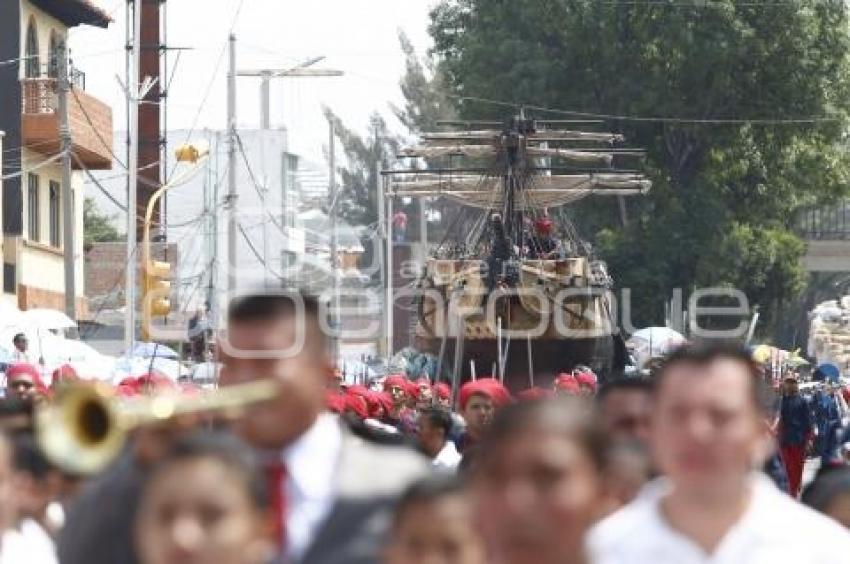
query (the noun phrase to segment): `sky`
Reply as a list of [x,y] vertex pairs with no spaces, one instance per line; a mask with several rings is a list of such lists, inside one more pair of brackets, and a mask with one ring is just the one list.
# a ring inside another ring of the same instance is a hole
[[[404,57],[399,47],[398,32],[403,30],[421,54],[431,46],[427,31],[432,0],[167,0],[168,44],[173,48],[186,48],[169,54],[170,80],[168,111],[168,130],[197,129],[196,139],[205,139],[203,129],[224,129],[226,122],[227,94],[227,39],[232,29],[237,37],[237,69],[287,68],[320,54],[327,58],[314,67],[338,69],[346,74],[338,78],[289,78],[272,81],[271,98],[272,127],[287,126],[290,150],[307,158],[320,167],[325,166],[324,150],[328,142],[328,127],[321,108],[326,106],[339,115],[348,127],[367,133],[371,113],[378,110],[400,134],[404,129],[392,116],[388,103],[403,104],[399,81],[404,72]],[[73,30],[69,41],[74,65],[86,73],[86,90],[113,107],[113,125],[117,132],[125,129],[125,98],[116,76],[125,77],[125,0],[93,0],[112,15],[115,21],[108,29],[80,27]],[[237,121],[240,128],[247,129],[259,127],[259,78],[237,78]],[[171,191],[168,196],[169,224],[196,217],[203,207],[202,190],[192,184]],[[181,252],[186,263],[180,272],[187,276],[205,265],[193,260],[204,253],[202,237],[188,237],[178,229],[169,231],[169,239],[181,241]],[[86,194],[94,197],[102,211],[113,215],[117,227],[123,232],[125,220],[104,195],[89,185]],[[99,172],[107,189],[120,200],[125,200],[124,181],[117,170]],[[257,217],[242,217],[255,202],[243,178],[240,215],[246,224],[258,225]],[[255,246],[265,251],[265,231],[259,228],[247,231]],[[114,138],[116,152],[122,156],[123,132]],[[280,204],[275,194],[269,194],[271,209]],[[188,234],[201,235],[201,230],[193,223]],[[270,240],[269,261],[278,254]],[[262,168],[255,155],[249,156],[259,172]],[[269,229],[269,237],[280,237],[274,229]]]
[[[323,104],[342,117],[347,126],[366,132],[370,113],[377,110],[390,118],[389,101],[400,105],[403,100],[398,84],[405,67],[397,36],[400,29],[407,33],[417,50],[424,53],[431,45],[427,32],[429,12],[436,0],[171,0],[167,1],[168,45],[186,50],[170,52],[171,81],[168,114],[168,129],[223,128],[226,121],[227,38],[232,28],[237,37],[237,69],[288,68],[308,58],[323,55],[328,57],[315,67],[343,70],[346,76],[335,78],[288,78],[272,81],[271,126],[285,125],[289,131],[290,146],[293,150],[320,162],[328,137],[327,124],[321,112]],[[70,42],[74,64],[86,73],[87,90],[112,106],[115,129],[123,129],[125,111],[124,96],[115,75],[124,76],[125,0],[94,0],[116,20],[108,29],[81,27],[73,30]],[[259,126],[259,78],[237,78],[237,123],[244,128]],[[401,132],[402,126],[391,118],[390,122]]]

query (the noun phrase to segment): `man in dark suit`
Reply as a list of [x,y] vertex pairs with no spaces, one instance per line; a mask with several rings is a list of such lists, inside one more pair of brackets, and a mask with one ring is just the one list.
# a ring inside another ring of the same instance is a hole
[[312,564],[363,564],[377,562],[396,498],[407,485],[427,472],[428,464],[423,457],[408,449],[371,443],[353,434],[335,416],[323,413],[326,383],[332,371],[319,303],[314,298],[298,294],[262,294],[238,297],[230,303],[228,315],[228,336],[221,346],[223,366],[220,383],[224,386],[273,377],[279,384],[281,392],[277,398],[250,409],[235,424],[235,431],[261,451],[267,463],[267,473],[273,506],[278,519],[275,525],[284,562],[302,562]]

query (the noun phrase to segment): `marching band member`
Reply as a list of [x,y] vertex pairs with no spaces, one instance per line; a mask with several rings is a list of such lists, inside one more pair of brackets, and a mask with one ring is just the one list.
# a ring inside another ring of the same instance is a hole
[[405,448],[373,444],[355,436],[334,415],[324,414],[327,370],[330,364],[326,337],[321,329],[319,304],[315,298],[299,294],[284,295],[259,293],[236,298],[231,302],[228,314],[228,340],[223,349],[222,386],[260,379],[272,379],[280,385],[280,395],[250,409],[234,423],[234,430],[261,452],[264,458],[274,520],[275,537],[286,562],[367,564],[378,560],[392,506],[396,498],[407,485],[427,471],[427,462],[419,455]]

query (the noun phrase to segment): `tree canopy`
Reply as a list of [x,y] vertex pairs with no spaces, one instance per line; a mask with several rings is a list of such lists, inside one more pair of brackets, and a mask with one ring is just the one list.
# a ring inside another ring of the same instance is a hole
[[89,249],[93,243],[102,242],[113,242],[121,240],[117,230],[112,223],[112,218],[100,212],[93,198],[84,198],[84,205],[83,217],[84,229],[84,248]]
[[795,213],[803,207],[835,201],[848,193],[847,123],[850,106],[850,40],[845,2],[828,0],[770,3],[726,1],[633,3],[586,0],[442,0],[433,11],[430,30],[439,67],[464,118],[505,118],[522,106],[534,116],[549,118],[603,117],[606,129],[622,132],[630,144],[648,150],[643,167],[654,183],[650,195],[628,202],[629,224],[618,226],[615,202],[592,198],[571,210],[581,231],[609,263],[619,286],[632,288],[634,321],[644,325],[663,322],[664,302],[677,287],[687,294],[695,287],[724,286],[740,288],[771,329],[781,308],[805,286],[805,273],[800,262],[805,246],[793,233]]

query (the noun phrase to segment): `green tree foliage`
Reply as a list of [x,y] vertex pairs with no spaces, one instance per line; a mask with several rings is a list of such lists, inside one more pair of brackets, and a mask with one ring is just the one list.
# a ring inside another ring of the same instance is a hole
[[368,135],[362,135],[344,125],[340,118],[329,109],[325,107],[324,112],[327,119],[333,122],[335,134],[340,143],[340,148],[345,157],[345,162],[336,166],[339,177],[338,187],[337,214],[354,226],[367,226],[376,224],[378,217],[378,163],[382,166],[394,159],[399,147],[399,142],[391,133],[383,117],[376,112],[370,118],[370,130]]
[[[391,105],[393,112],[402,124],[406,126],[409,134],[415,137],[423,133],[440,129],[438,124],[442,120],[457,120],[458,114],[441,66],[437,65],[431,56],[420,56],[404,32],[399,31],[400,46],[405,57],[405,73],[400,82],[400,87],[405,99],[404,109]],[[441,221],[432,221],[429,226],[429,239],[438,241],[444,238],[447,226],[452,224],[460,211],[455,203],[440,198],[426,200],[427,209],[438,212]],[[415,201],[403,208],[413,221],[408,232],[415,233],[419,228],[421,208]],[[433,164],[424,159],[425,168]]]
[[[850,106],[848,17],[844,2],[829,0],[754,3],[733,1],[632,3],[585,0],[529,0],[521,2],[482,0],[444,0],[433,10],[431,29],[440,68],[460,102],[460,115],[470,118],[499,118],[515,110],[509,104],[522,104],[538,117],[577,117],[583,112],[611,116],[605,127],[625,134],[630,144],[647,148],[644,170],[654,182],[650,196],[629,202],[629,225],[617,227],[616,201],[588,200],[571,210],[580,228],[609,263],[620,286],[633,288],[633,317],[638,325],[662,322],[663,303],[677,286],[687,294],[694,288],[712,285],[738,287],[746,292],[752,305],[759,305],[766,328],[774,329],[779,311],[805,286],[801,241],[791,233],[796,212],[806,206],[831,202],[848,194],[848,162],[845,140]],[[789,121],[814,116],[830,116],[827,120]],[[481,102],[480,98],[510,103],[506,105]],[[560,114],[541,108],[569,110]]]
[[84,227],[84,248],[89,249],[93,243],[102,242],[113,242],[121,240],[117,231],[112,222],[113,218],[99,211],[93,198],[84,198],[84,205],[83,219]]
[[394,114],[410,133],[415,135],[437,129],[439,120],[457,120],[457,113],[453,99],[449,95],[449,91],[445,76],[440,66],[436,65],[432,57],[420,57],[404,32],[399,31],[399,42],[405,57],[405,72],[399,84],[406,101],[404,108],[399,108],[391,105]]

